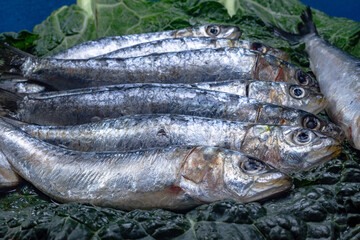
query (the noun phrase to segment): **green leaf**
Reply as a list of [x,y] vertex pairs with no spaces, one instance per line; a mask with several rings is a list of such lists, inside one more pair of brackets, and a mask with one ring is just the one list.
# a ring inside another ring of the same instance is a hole
[[35,46],[35,41],[38,37],[38,35],[31,33],[27,31],[20,31],[19,33],[9,32],[1,33],[0,36],[0,41],[2,42],[6,42],[15,47],[24,51],[29,52],[33,52],[34,49],[36,45]]
[[[228,12],[232,14],[249,15],[255,16],[259,18],[264,22],[268,22],[284,30],[293,32],[297,32],[296,28],[298,23],[301,22],[300,15],[305,8],[305,7],[299,0],[279,0],[275,1],[271,0],[219,0],[227,6]],[[318,10],[312,9],[313,13],[313,18],[320,35],[327,39],[332,44],[344,50],[358,58],[360,58],[360,22],[353,21],[345,18],[330,17]]]
[[35,43],[36,45],[33,53],[38,56],[47,56],[70,47],[81,42],[96,38],[95,23],[93,18],[85,11],[81,8],[75,5],[68,7],[65,6],[55,11],[42,23],[34,27],[33,32],[39,36]]

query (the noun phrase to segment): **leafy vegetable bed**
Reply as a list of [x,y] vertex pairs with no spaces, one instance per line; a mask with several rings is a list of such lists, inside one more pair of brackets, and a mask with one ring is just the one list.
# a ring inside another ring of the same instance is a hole
[[[344,151],[340,156],[308,172],[294,174],[294,189],[289,193],[272,200],[259,203],[242,204],[225,201],[201,206],[188,212],[176,213],[163,210],[142,211],[138,210],[127,212],[77,203],[65,204],[56,204],[26,183],[11,193],[0,193],[0,238],[9,239],[164,239],[172,238],[223,239],[360,239],[360,152],[353,149],[348,143],[343,143]],[[60,8],[41,24],[36,26],[32,33],[26,32],[1,34],[0,39],[38,56],[48,56],[80,42],[105,36],[117,35],[167,30],[214,22],[238,25],[242,30],[244,39],[256,40],[272,46],[284,49],[290,54],[292,62],[308,70],[308,61],[302,44],[290,44],[273,36],[271,28],[266,26],[264,22],[269,22],[289,31],[295,31],[299,16],[305,6],[295,0],[236,0],[222,0],[227,9],[219,2],[202,0],[162,1],[128,0],[84,0],[73,6]],[[360,58],[360,23],[345,19],[331,18],[315,10],[314,17],[319,33],[333,44]],[[227,12],[234,14],[231,18]]]

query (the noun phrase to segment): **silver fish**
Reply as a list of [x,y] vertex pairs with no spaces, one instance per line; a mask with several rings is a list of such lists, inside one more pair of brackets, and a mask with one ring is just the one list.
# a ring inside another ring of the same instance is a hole
[[[196,88],[211,90],[230,93],[257,99],[274,104],[297,108],[312,113],[316,114],[324,110],[327,102],[322,94],[309,88],[302,87],[298,85],[281,82],[258,81],[241,79],[237,79],[235,80],[231,80],[219,82],[208,82],[189,84],[173,84],[174,87],[198,87]],[[12,92],[20,94],[23,93],[34,93],[48,91],[53,91],[56,89],[52,89],[40,83],[22,80],[20,81],[12,79],[0,84],[0,88]]]
[[303,86],[318,88],[317,82],[302,70],[276,57],[247,49],[237,48],[201,49],[189,51],[154,54],[140,57],[121,59],[100,59],[78,60],[68,60],[48,58],[37,58],[5,44],[0,44],[0,73],[2,78],[20,76],[42,82],[56,89],[60,90],[108,85],[128,83],[185,83],[204,82],[237,79],[248,79],[268,81],[288,82]]
[[219,38],[202,38],[186,37],[184,38],[179,38],[158,40],[158,41],[147,42],[139,44],[125,48],[121,48],[115,51],[102,55],[97,56],[94,58],[126,58],[137,57],[156,53],[177,52],[190,50],[211,48],[213,49],[218,48],[229,47],[233,47],[249,49],[257,51],[277,57],[284,60],[289,59],[286,53],[278,49],[273,48],[265,45],[259,42],[252,42],[244,40],[223,39]]
[[36,139],[0,120],[0,147],[16,172],[44,193],[54,199],[61,202],[87,202],[98,206],[111,207],[128,210],[160,208],[169,209],[187,209],[205,203],[226,199],[242,202],[256,201],[290,189],[292,185],[290,177],[267,165],[258,159],[230,150],[212,147],[188,147],[184,146],[155,149],[141,150],[130,152],[108,152],[102,153],[73,151],[63,148],[54,146]]
[[158,147],[165,147],[173,145],[203,145],[227,148],[249,154],[261,160],[286,173],[307,170],[337,156],[341,152],[340,141],[315,131],[299,127],[255,124],[192,116],[164,114],[166,115],[134,115],[87,124],[71,126],[44,126],[21,124],[21,129],[37,138],[55,145],[60,145],[75,150],[88,152],[93,151],[125,151]]
[[112,86],[64,91],[33,94],[29,94],[24,97],[0,89],[0,113],[7,114],[21,121],[43,125],[70,125],[86,123],[107,118],[114,118],[125,115],[144,114],[160,114],[164,113],[189,115],[216,118],[237,121],[268,124],[299,126],[323,132],[324,134],[338,138],[342,137],[341,129],[336,125],[307,112],[297,109],[271,104],[258,100],[237,95],[226,93],[195,88],[181,87],[176,87],[166,84],[126,84]]
[[86,59],[109,53],[118,49],[142,43],[164,39],[180,38],[185,37],[205,37],[216,38],[239,39],[241,35],[241,32],[239,28],[235,26],[219,25],[214,24],[210,25],[200,26],[168,31],[147,33],[128,35],[106,37],[95,40],[83,42],[56,54],[50,57],[60,59]]
[[346,136],[350,142],[355,148],[360,149],[360,60],[346,53],[332,45],[318,35],[315,25],[312,20],[312,15],[310,7],[301,15],[302,23],[299,35],[291,34],[276,28],[276,33],[287,40],[304,42],[306,46],[305,50],[308,54],[310,59],[310,66],[319,81],[321,91],[328,101],[326,110],[331,120],[341,126],[344,131]]

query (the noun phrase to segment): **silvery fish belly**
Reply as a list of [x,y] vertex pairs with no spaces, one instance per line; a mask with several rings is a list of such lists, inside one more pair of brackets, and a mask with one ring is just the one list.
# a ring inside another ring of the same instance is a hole
[[192,116],[176,115],[134,115],[87,124],[71,126],[52,126],[22,125],[21,129],[37,138],[55,145],[60,145],[75,150],[88,152],[93,151],[125,151],[158,147],[165,147],[175,145],[201,145],[221,147],[239,151],[256,157],[286,173],[307,170],[335,157],[341,152],[340,141],[315,131],[299,127],[255,124]]
[[[326,110],[331,120],[341,126],[350,142],[354,147],[360,150],[360,60],[350,56],[331,46],[321,38],[314,36],[308,40],[308,45],[306,49],[314,52],[310,54],[312,68],[320,82],[321,89],[328,101],[328,106]],[[326,65],[324,60],[322,59],[326,59]],[[318,55],[314,56],[315,52]]]
[[164,84],[127,84],[113,86],[34,94],[29,94],[23,97],[0,89],[0,113],[7,114],[21,121],[43,125],[72,125],[92,122],[107,118],[114,118],[125,115],[144,114],[180,114],[223,119],[237,121],[281,125],[299,126],[312,129],[337,138],[342,138],[341,129],[336,125],[307,112],[297,109],[267,103],[263,101],[232,94],[195,88],[180,87]]
[[219,38],[202,38],[187,37],[183,38],[179,38],[158,40],[158,41],[147,42],[125,48],[122,48],[112,52],[102,55],[95,57],[96,58],[124,58],[137,57],[156,53],[177,52],[190,50],[211,48],[213,49],[227,47],[233,47],[249,49],[267,54],[272,55],[281,59],[287,60],[288,58],[287,54],[281,50],[270,47],[258,42],[252,42],[244,40],[238,40]]
[[[331,46],[321,38],[315,36],[312,38],[308,39],[308,45],[306,49],[313,51],[310,55],[312,68],[319,80],[322,92],[328,101],[328,106],[326,110],[331,120],[341,126],[350,142],[354,147],[360,150],[360,60],[350,56]],[[313,56],[316,52],[317,56]]]
[[154,54],[138,57],[122,59],[108,59],[70,60],[47,58],[36,58],[7,45],[3,44],[0,47],[0,72],[2,78],[20,76],[39,81],[59,90],[89,87],[128,83],[188,83],[218,81],[236,79],[249,79],[267,81],[289,82],[317,89],[317,82],[302,70],[289,63],[270,55],[247,49],[238,48],[201,49],[188,51]]
[[243,80],[232,80],[217,82],[210,82],[196,83],[189,85],[191,86],[199,88],[230,93],[257,99],[260,100],[271,103],[300,109],[316,114],[322,111],[326,106],[327,102],[324,96],[320,92],[312,90],[312,89],[289,83],[281,82],[256,81],[250,80]]
[[187,209],[205,203],[226,199],[242,202],[256,201],[290,189],[292,185],[290,177],[267,165],[261,161],[238,152],[220,148],[210,147],[191,147],[181,146],[124,152],[108,152],[102,153],[73,151],[63,148],[54,146],[36,139],[14,127],[0,120],[0,147],[16,172],[45,194],[60,202],[87,202],[98,206],[111,207],[128,210],[160,208],[169,209]]
[[51,56],[52,58],[63,59],[85,59],[109,53],[118,49],[123,48],[142,43],[147,42],[165,39],[188,37],[205,37],[216,38],[239,39],[241,35],[241,31],[237,26],[215,25],[208,25],[168,31],[147,33],[128,35],[117,36],[100,38],[100,39],[84,42]]
[[11,188],[16,186],[21,182],[21,178],[19,175],[14,172],[5,155],[0,150],[0,190],[3,189]]
[[319,82],[321,90],[328,102],[326,110],[331,120],[341,126],[344,131],[346,136],[350,142],[355,148],[360,149],[360,60],[346,53],[332,45],[318,35],[315,25],[312,20],[312,15],[309,7],[301,16],[303,21],[302,26],[305,26],[301,30],[299,35],[289,34],[279,29],[277,29],[279,35],[291,41],[301,41],[305,43],[307,52],[310,59],[310,66],[317,78]]

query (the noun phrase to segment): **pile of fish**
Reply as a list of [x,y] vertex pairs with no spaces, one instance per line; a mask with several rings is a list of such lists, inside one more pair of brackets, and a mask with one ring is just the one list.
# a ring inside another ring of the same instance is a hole
[[51,57],[39,58],[23,52],[4,43],[0,44],[0,71],[2,79],[11,79],[0,83],[0,187],[15,187],[22,177],[47,195],[60,202],[78,201],[129,210],[158,208],[173,209],[186,209],[205,203],[226,199],[242,202],[258,201],[289,190],[293,185],[289,173],[307,170],[337,156],[340,152],[344,135],[340,126],[314,115],[325,109],[327,103],[316,80],[302,70],[287,62],[287,55],[283,51],[255,42],[240,40],[241,32],[236,26],[211,25],[170,31],[103,38],[78,44]]

